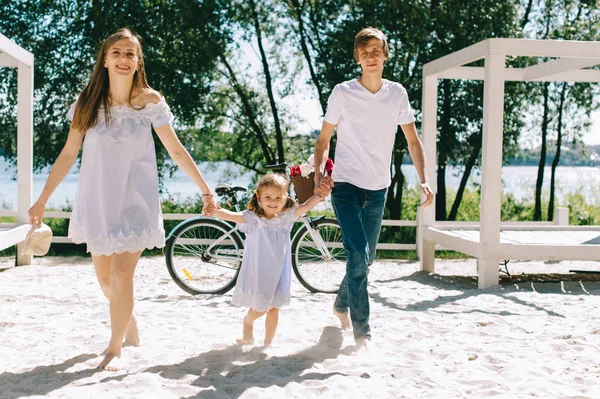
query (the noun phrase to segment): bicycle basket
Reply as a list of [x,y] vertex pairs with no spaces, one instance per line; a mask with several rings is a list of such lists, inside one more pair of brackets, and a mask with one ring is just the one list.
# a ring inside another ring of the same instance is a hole
[[291,181],[294,187],[294,190],[296,194],[296,199],[300,205],[311,197],[314,193],[314,173],[311,173],[308,177],[304,177],[301,175],[292,176]]

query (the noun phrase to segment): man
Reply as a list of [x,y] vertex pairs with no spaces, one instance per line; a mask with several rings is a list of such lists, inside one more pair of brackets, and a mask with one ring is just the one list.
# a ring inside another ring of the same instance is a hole
[[342,231],[342,238],[347,257],[346,274],[341,284],[334,305],[334,313],[340,320],[343,329],[349,328],[351,320],[355,340],[359,346],[365,346],[371,337],[369,322],[370,309],[367,288],[368,267],[374,262],[384,208],[387,189],[391,182],[390,173],[391,158],[398,124],[407,139],[410,154],[420,179],[420,188],[426,199],[420,206],[432,205],[433,194],[425,173],[426,165],[423,145],[416,132],[415,121],[406,91],[402,85],[382,78],[383,68],[389,54],[387,39],[380,30],[369,27],[356,34],[354,45],[354,57],[362,70],[361,77],[336,85],[328,100],[328,107],[314,153],[316,188],[321,181],[324,162],[327,158],[331,138],[336,128],[338,134],[333,175],[332,203]]

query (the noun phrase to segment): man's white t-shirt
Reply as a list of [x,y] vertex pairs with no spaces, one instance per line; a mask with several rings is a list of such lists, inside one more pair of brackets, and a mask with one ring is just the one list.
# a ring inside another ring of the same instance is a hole
[[381,88],[375,95],[361,85],[357,80],[353,79],[339,84],[335,86],[328,100],[328,107],[324,118],[326,122],[337,126],[337,142],[335,152],[335,165],[332,178],[336,182],[346,182],[367,190],[378,190],[388,187],[391,182],[390,172],[391,158],[398,125],[409,124],[415,121],[406,90],[401,84],[383,79]]

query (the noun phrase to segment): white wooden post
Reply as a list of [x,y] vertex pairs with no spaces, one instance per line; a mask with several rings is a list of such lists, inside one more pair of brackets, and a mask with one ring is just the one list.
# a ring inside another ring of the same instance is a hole
[[[436,193],[436,172],[437,164],[436,160],[437,154],[436,146],[437,136],[437,98],[438,80],[437,75],[425,76],[423,83],[422,118],[422,140],[424,145],[426,161],[427,161],[426,173],[433,192]],[[435,225],[435,203],[436,199],[434,198],[433,204],[429,207],[421,209],[418,213],[417,250],[420,261],[420,269],[425,271],[434,272],[435,268],[435,242],[430,241],[423,239],[423,232],[426,227]]]
[[490,46],[485,59],[484,87],[483,132],[480,219],[480,235],[481,253],[478,259],[478,288],[485,288],[499,284],[499,259],[488,259],[486,245],[497,245],[500,241],[501,178],[503,138],[504,77],[504,70],[505,56]]
[[[23,224],[29,224],[28,210],[32,204],[33,159],[33,65],[28,65],[18,62],[18,105],[17,122],[18,126],[17,131],[17,171],[18,185],[17,198],[18,206],[17,210],[18,214],[18,223]],[[17,257],[17,265],[27,265],[31,263],[31,256],[30,255]],[[17,251],[21,249],[19,244]]]
[[560,226],[564,226],[569,225],[569,209],[564,207],[557,207],[556,210],[555,224]]

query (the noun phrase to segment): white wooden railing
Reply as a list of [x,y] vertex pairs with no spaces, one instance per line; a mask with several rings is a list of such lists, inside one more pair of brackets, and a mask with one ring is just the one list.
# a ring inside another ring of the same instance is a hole
[[[555,221],[547,222],[517,222],[513,221],[501,223],[501,227],[520,228],[530,228],[535,229],[559,225],[562,226],[568,225],[569,217],[567,208],[557,208]],[[480,223],[476,221],[461,222],[449,221],[447,222],[437,222],[436,226],[446,228],[477,229]],[[384,250],[417,250],[417,243],[406,243],[402,244],[396,243],[378,243],[377,249]],[[381,222],[383,226],[417,227],[417,221],[413,220],[389,220],[385,219]],[[183,220],[194,217],[201,216],[200,214],[168,213],[163,215],[163,219],[168,220]],[[44,218],[70,219],[71,212],[55,211],[48,211],[44,213]],[[53,236],[52,243],[73,243],[68,237],[62,236]],[[16,217],[18,211],[8,210],[0,210],[0,217]],[[16,226],[18,224],[0,223],[0,228],[8,228]],[[439,244],[436,249],[443,249]]]

